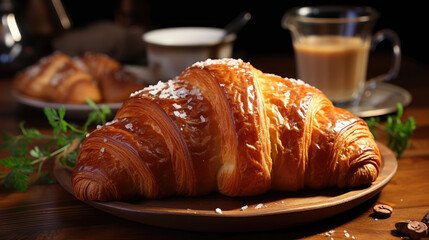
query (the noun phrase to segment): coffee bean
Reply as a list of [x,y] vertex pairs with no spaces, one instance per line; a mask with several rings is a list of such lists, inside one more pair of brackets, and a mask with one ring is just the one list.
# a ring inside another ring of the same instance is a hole
[[395,227],[399,232],[403,234],[407,234],[408,236],[408,230],[407,225],[412,221],[410,220],[405,220],[407,221],[403,221],[395,223]]
[[374,213],[378,216],[383,217],[390,217],[393,211],[393,208],[391,206],[384,204],[378,204],[373,207],[373,209]]
[[413,239],[419,239],[428,235],[428,230],[427,225],[423,223],[418,221],[406,220],[407,221],[396,222],[395,227],[400,233],[405,234],[409,236]]
[[429,229],[429,212],[427,213],[426,214],[421,221],[422,222],[426,224]]
[[428,235],[428,229],[426,224],[422,222],[416,221],[411,221],[407,224],[408,234],[412,239],[419,239]]

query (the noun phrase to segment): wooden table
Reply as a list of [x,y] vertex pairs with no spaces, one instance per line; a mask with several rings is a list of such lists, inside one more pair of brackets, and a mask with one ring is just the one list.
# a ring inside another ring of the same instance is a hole
[[[395,222],[408,219],[420,220],[429,209],[429,183],[428,179],[429,165],[429,66],[404,57],[399,77],[392,82],[410,91],[414,100],[405,110],[404,119],[413,116],[417,119],[418,127],[413,136],[409,148],[398,161],[398,171],[391,181],[379,194],[362,204],[350,210],[330,218],[299,227],[260,232],[234,233],[206,233],[175,230],[154,227],[122,219],[91,207],[76,199],[58,184],[30,186],[27,192],[22,193],[0,187],[0,239],[160,239],[216,239],[220,238],[237,239],[294,239],[298,238],[319,239],[394,239],[400,239],[393,230]],[[15,102],[11,94],[11,79],[2,79],[0,83],[0,128],[11,134],[19,134],[18,123],[25,120],[27,127],[34,127],[49,133],[49,127],[42,113],[38,110],[24,107]],[[264,71],[294,77],[294,62],[292,56],[256,56],[245,60]],[[386,219],[371,218],[372,206],[377,203],[384,203],[393,206],[394,211],[391,217]],[[369,66],[369,76],[386,71],[389,61],[383,56],[375,58]],[[382,135],[379,141],[387,142],[386,136]],[[0,157],[6,157],[8,152],[2,151]]]

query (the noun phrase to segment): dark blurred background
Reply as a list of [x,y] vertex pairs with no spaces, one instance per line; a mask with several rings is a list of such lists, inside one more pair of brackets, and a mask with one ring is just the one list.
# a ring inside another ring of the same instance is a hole
[[[422,1],[371,1],[367,0],[335,1],[317,1],[303,0],[273,1],[269,0],[259,1],[227,1],[223,0],[195,1],[129,0],[24,0],[19,1],[9,0],[0,0],[4,3],[11,2],[17,19],[25,34],[24,54],[28,55],[22,66],[56,50],[67,49],[78,54],[89,49],[105,52],[124,63],[145,64],[144,46],[141,40],[141,34],[151,29],[182,26],[198,26],[223,27],[243,11],[249,11],[252,15],[252,19],[238,34],[234,47],[234,57],[239,57],[245,60],[250,56],[267,55],[278,55],[293,54],[290,33],[281,27],[281,20],[285,12],[292,7],[315,5],[350,5],[371,6],[381,13],[373,31],[385,28],[393,29],[400,36],[403,55],[429,65],[427,40],[428,18],[429,12]],[[67,18],[71,21],[68,25],[58,19],[58,2],[62,2]],[[381,51],[390,47],[381,45]]]

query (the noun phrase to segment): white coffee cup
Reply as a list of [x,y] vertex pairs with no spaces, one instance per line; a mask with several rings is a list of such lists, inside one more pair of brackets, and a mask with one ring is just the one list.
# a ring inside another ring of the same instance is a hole
[[147,49],[148,64],[155,80],[166,81],[175,77],[189,66],[198,61],[205,60],[209,58],[223,58],[232,56],[233,44],[236,37],[233,33],[224,38],[225,30],[219,28],[203,27],[178,27],[176,28],[168,28],[153,30],[148,32],[143,35],[143,41],[145,42]]

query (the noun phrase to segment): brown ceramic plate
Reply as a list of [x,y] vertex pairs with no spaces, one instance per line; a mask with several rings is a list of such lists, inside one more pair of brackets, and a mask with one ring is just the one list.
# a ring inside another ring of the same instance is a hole
[[[296,193],[268,193],[263,195],[251,197],[228,197],[216,194],[199,197],[175,197],[157,200],[140,199],[126,202],[118,201],[107,202],[85,201],[90,205],[99,209],[120,217],[150,225],[184,230],[221,232],[230,231],[250,231],[275,229],[294,226],[319,220],[338,214],[354,207],[373,197],[385,187],[395,174],[397,167],[397,161],[395,155],[385,146],[378,143],[383,160],[379,176],[373,184],[366,187],[341,190],[337,189],[318,191],[304,191]],[[54,173],[59,183],[69,192],[73,194],[71,183],[71,171],[57,164],[54,169]]]

